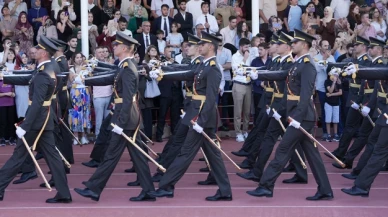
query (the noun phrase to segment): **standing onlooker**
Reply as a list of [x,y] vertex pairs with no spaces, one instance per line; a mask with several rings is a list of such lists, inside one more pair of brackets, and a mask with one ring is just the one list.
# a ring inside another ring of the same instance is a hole
[[328,133],[326,127],[324,123],[325,119],[325,111],[324,107],[326,95],[326,89],[325,82],[327,78],[326,66],[321,62],[335,62],[334,58],[331,54],[331,52],[329,48],[329,42],[326,40],[321,40],[319,43],[320,53],[315,56],[314,55],[314,59],[318,61],[315,65],[317,73],[315,83],[316,92],[318,96],[321,108],[320,107],[321,113],[321,119],[323,134],[323,139],[326,139],[328,137]]
[[305,13],[303,13],[302,17],[303,31],[306,32],[311,35],[315,35],[316,33],[316,31],[320,24],[320,17],[317,15],[315,5],[313,2],[309,2],[306,6]]
[[174,16],[174,21],[178,23],[178,32],[181,33],[185,41],[189,38],[188,37],[187,33],[193,34],[193,30],[192,32],[193,26],[193,15],[190,13],[186,11],[186,0],[180,0],[179,5],[179,9],[178,13]]
[[236,48],[239,47],[239,41],[243,38],[245,38],[249,40],[249,42],[252,38],[252,34],[249,30],[247,23],[245,21],[241,21],[241,22],[237,24],[237,32],[235,42],[234,44]]
[[330,134],[331,132],[331,122],[333,125],[333,133],[334,135],[333,140],[339,142],[340,138],[338,134],[338,125],[340,118],[339,119],[340,111],[340,97],[342,94],[342,89],[341,82],[337,75],[331,75],[329,79],[325,81],[326,93],[326,98],[324,107],[325,113],[326,119],[325,117],[326,126],[328,134],[326,140],[326,141],[331,142],[332,138]]
[[0,73],[0,146],[5,146],[6,144],[6,140],[9,140],[10,145],[15,145],[16,143],[14,132],[15,132],[14,126],[15,122],[15,105],[14,98],[15,96],[14,89],[13,85],[3,84],[3,80],[2,73]]
[[375,28],[377,36],[375,37],[378,39],[384,41],[386,40],[386,35],[387,27],[386,23],[382,17],[378,8],[372,7],[371,10],[372,17],[372,21],[371,25]]
[[13,0],[8,3],[8,7],[9,7],[11,11],[10,12],[11,16],[15,17],[13,18],[18,18],[20,13],[24,11],[25,12],[27,13],[28,9],[27,8],[27,4],[21,0]]
[[163,8],[162,7],[163,5],[167,5],[169,10],[167,14],[168,17],[169,15],[172,19],[174,12],[174,5],[172,0],[152,0],[151,5],[151,9],[152,17],[157,18],[160,16],[162,16],[162,12]]
[[237,32],[236,28],[237,24],[237,18],[234,16],[230,16],[229,19],[229,25],[220,30],[220,34],[222,35],[223,39],[223,43],[225,44],[229,43],[230,44],[235,45]]
[[347,52],[339,56],[336,60],[336,62],[341,62],[346,59],[349,59],[353,57],[353,52],[354,48],[353,44],[350,43],[346,45],[346,50]]
[[357,25],[361,24],[361,20],[359,10],[359,6],[356,4],[351,4],[349,8],[349,13],[347,17],[347,20],[350,26],[350,29],[354,30]]
[[129,7],[131,17],[128,23],[127,29],[128,29],[134,34],[141,34],[143,30],[142,29],[142,24],[143,22],[148,20],[148,16],[147,11],[145,8],[140,5],[140,0],[134,0],[136,1],[132,2],[130,8]]
[[93,18],[94,20],[93,13],[89,12],[88,15],[88,28],[89,32],[88,37],[89,35],[89,42],[91,50],[92,51],[91,54],[94,54],[94,52],[96,49],[98,45],[97,44],[96,38],[99,36],[98,31],[98,30],[97,26],[93,24]]
[[241,21],[246,21],[244,17],[243,11],[242,10],[240,6],[239,7],[240,3],[239,0],[237,0],[234,2],[233,9],[237,19],[236,23],[237,21],[237,23]]
[[259,3],[259,8],[260,24],[268,24],[268,21],[269,17],[278,15],[277,14],[277,10],[276,1],[270,0],[260,0]]
[[294,29],[302,30],[302,23],[301,19],[302,15],[302,10],[300,6],[298,4],[298,0],[290,0],[290,4],[285,10],[284,15],[285,13],[284,19],[284,23],[286,27],[288,32],[293,31],[294,31]]
[[142,45],[138,48],[138,52],[140,56],[140,62],[142,62],[144,58],[146,51],[147,47],[151,45],[158,45],[157,39],[155,35],[151,34],[150,35],[150,31],[151,25],[149,21],[144,21],[142,24],[143,33],[135,35],[135,39]]
[[67,41],[69,46],[68,47],[67,51],[65,53],[66,58],[68,61],[72,59],[73,56],[76,51],[78,41],[77,36],[78,35],[72,35],[65,41]]
[[[102,8],[101,19],[101,23],[108,23],[109,20],[114,19],[114,17],[116,10],[114,6],[114,1],[112,0],[106,0],[105,3]],[[121,11],[120,14],[121,16]],[[118,18],[117,19],[118,21]]]
[[110,36],[114,36],[119,28],[119,21],[121,17],[121,13],[120,10],[116,9],[114,9],[112,19],[109,20],[107,24],[107,25],[109,32]]
[[371,21],[369,19],[369,14],[367,13],[365,13],[361,15],[361,24],[356,27],[357,33],[357,35],[365,38],[369,39],[369,37],[376,37],[376,31],[373,25],[371,25]]
[[320,0],[314,0],[310,1],[313,2],[315,7],[315,11],[317,15],[317,16],[322,17],[324,16],[324,7],[322,3],[321,4]]
[[61,10],[58,12],[57,21],[56,19],[57,24],[56,24],[58,36],[58,39],[64,41],[68,41],[68,37],[71,36],[75,27],[73,23],[69,20],[69,15],[65,11]]
[[14,39],[20,42],[20,51],[24,52],[26,53],[33,45],[34,32],[32,27],[28,21],[27,18],[27,13],[23,12],[22,11],[19,15],[18,22],[16,25],[15,30],[15,35]]
[[130,37],[133,37],[133,35],[131,31],[127,29],[128,21],[123,17],[122,16],[119,20],[118,25],[118,31]]
[[219,29],[218,24],[216,19],[213,15],[209,14],[209,3],[205,2],[202,2],[201,5],[202,14],[197,18],[196,23],[197,24],[201,24],[205,27],[205,31],[212,34],[216,33]]
[[191,60],[189,56],[188,57],[189,43],[188,41],[183,41],[181,44],[180,51],[181,49],[181,53],[177,54],[175,57],[175,61],[179,64],[190,64],[191,62]]
[[[108,85],[106,86],[93,86],[93,102],[95,113],[95,130],[96,138],[100,132],[100,128],[104,118],[106,118],[110,111],[109,109],[112,92],[112,85]],[[104,51],[103,47],[97,47],[95,51],[95,55],[96,59],[102,62],[104,62]]]
[[94,4],[94,0],[88,0],[88,11],[92,13],[94,18],[93,20],[93,24],[97,26],[100,26],[101,24],[101,10],[98,6]]
[[[251,103],[252,94],[252,90],[251,81],[248,81],[246,76],[237,73],[235,77],[233,77],[233,88],[232,92],[234,104],[234,126],[236,133],[236,142],[243,142],[249,133],[247,133],[249,124]],[[232,57],[232,69],[236,72],[241,64],[249,66],[251,65],[251,61],[249,53],[249,48],[250,42],[247,38],[242,38],[239,43],[239,51],[235,53]],[[243,130],[241,130],[241,120],[243,120]],[[242,113],[245,115],[241,118]]]
[[7,37],[5,37],[2,41],[3,52],[0,52],[0,63],[3,64],[7,61],[8,51],[10,48],[12,43],[12,39]]
[[[18,121],[22,121],[24,118],[26,114],[28,108],[29,94],[29,87],[26,85],[15,85],[15,98],[16,110]],[[28,67],[28,57],[26,53],[21,52],[16,56],[15,70],[27,69]],[[12,65],[12,61],[11,59],[11,63]]]
[[41,0],[32,0],[31,4],[32,6],[33,7],[28,10],[28,22],[32,25],[34,32],[34,39],[33,41],[35,45],[36,41],[36,37],[39,29],[43,24],[44,26],[44,17],[48,17],[48,13],[46,9],[42,7],[41,6]]
[[335,24],[336,20],[332,18],[333,14],[332,10],[330,7],[326,7],[324,10],[324,17],[321,19],[319,27],[317,30],[317,33],[321,35],[322,39],[323,40],[327,40],[332,47],[334,46],[335,36]]
[[202,33],[200,32],[205,30],[205,29],[203,24],[196,24],[195,29],[195,34],[197,37],[202,38]]
[[193,18],[193,25],[194,25],[198,24],[196,22],[199,16],[200,18],[201,14],[202,16],[201,5],[203,1],[204,0],[191,0],[187,2],[186,7],[186,11],[192,14]]
[[233,7],[227,4],[227,0],[217,0],[217,7],[214,12],[214,16],[217,17],[217,16],[221,16],[221,21],[220,28],[223,28],[229,25],[229,17],[231,16],[235,16],[235,12]]
[[[148,13],[146,9],[146,8],[141,5],[141,0],[134,0],[130,2],[128,9],[128,13],[130,17],[136,17],[140,18],[142,17],[146,19],[144,20],[148,20]],[[141,21],[139,25],[140,27],[141,25]]]
[[349,0],[332,0],[330,6],[333,10],[334,14],[334,18],[336,19],[343,18],[347,17],[349,13],[349,9],[351,4],[351,1]]
[[[129,8],[131,3],[132,5],[132,0],[121,0],[120,10],[122,17],[124,17],[128,22],[130,17],[129,12]],[[140,0],[136,0],[139,1],[140,4]]]
[[96,39],[98,45],[104,47],[105,47],[110,51],[112,51],[112,45],[111,45],[114,40],[114,36],[111,36],[109,33],[109,29],[108,31],[107,25],[103,24],[102,23],[98,29],[99,35]]
[[162,14],[153,21],[152,29],[152,33],[156,35],[156,31],[159,30],[159,29],[164,31],[164,38],[166,38],[171,32],[171,27],[173,20],[174,19],[168,16],[169,11],[169,7],[167,4],[163,4],[161,7],[161,12]]
[[[84,77],[87,71],[83,69],[83,57],[82,53],[75,53],[72,58],[74,66],[70,68],[70,74],[69,79],[72,85],[70,93],[71,103],[72,101],[72,107],[69,111],[69,125],[77,138],[79,133],[81,134],[81,144],[88,144],[89,142],[86,136],[85,129],[90,130],[91,126],[91,122],[90,120],[91,116],[90,109],[90,96],[88,88],[84,84]],[[78,144],[76,140],[74,140],[73,145],[77,145]]]
[[157,36],[158,50],[159,53],[164,53],[164,49],[166,46],[166,41],[162,38],[164,38],[164,31],[160,30],[157,30],[156,35]]
[[[223,70],[223,75],[225,83],[223,89],[224,90],[220,93],[221,97],[222,112],[221,115],[222,125],[219,130],[225,131],[229,131],[228,122],[228,118],[232,118],[233,116],[233,109],[229,108],[230,102],[229,104],[230,99],[233,100],[230,93],[225,93],[223,92],[232,90],[232,85],[233,87],[231,72],[230,70],[232,69],[231,63],[232,59],[232,54],[230,50],[224,47],[223,46],[224,42],[222,41],[218,43],[217,56],[217,63],[220,64]],[[218,33],[217,37],[222,40],[224,38],[223,35],[219,34]]]
[[181,44],[184,40],[182,34],[177,32],[178,28],[178,26],[176,22],[173,22],[171,26],[172,32],[168,35],[166,39],[167,45],[168,45],[173,47],[173,51],[175,51],[175,54],[178,54],[180,50]]
[[10,10],[8,6],[6,5],[5,4],[2,8],[1,13],[2,11],[3,18],[0,22],[0,28],[2,35],[2,40],[7,37],[12,38],[14,35],[14,30],[18,20],[10,15]]

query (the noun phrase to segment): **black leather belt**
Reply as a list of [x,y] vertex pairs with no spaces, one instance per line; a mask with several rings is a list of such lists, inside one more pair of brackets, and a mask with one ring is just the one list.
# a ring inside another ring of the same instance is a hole
[[233,81],[234,83],[247,86],[252,84],[250,83],[252,82],[246,83],[245,83],[237,81]]

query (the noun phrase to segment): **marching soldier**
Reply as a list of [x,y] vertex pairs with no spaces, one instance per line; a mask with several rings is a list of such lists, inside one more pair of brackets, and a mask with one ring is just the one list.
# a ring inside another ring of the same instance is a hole
[[[203,132],[207,133],[212,139],[215,139],[215,130],[217,126],[217,114],[215,101],[217,96],[222,75],[220,70],[217,65],[215,54],[220,40],[215,36],[202,31],[202,38],[200,42],[200,52],[204,59],[202,69],[195,75],[193,87],[193,94],[191,104],[191,109],[187,110],[185,116],[192,117],[193,114],[198,115],[193,119],[196,121],[195,125],[190,126],[186,139],[181,149],[180,153],[174,160],[160,181],[158,190],[149,194],[156,197],[174,197],[174,186],[184,174],[200,148],[202,146],[204,152],[207,157],[215,179],[219,188],[214,196],[207,197],[206,200],[211,201],[219,201],[221,200],[228,201],[232,200],[232,194],[230,184],[226,170],[219,151],[208,141],[200,134]],[[191,72],[168,76],[174,76],[178,80],[192,80],[195,72]],[[152,71],[150,77],[155,77]]]
[[[361,103],[362,97],[360,90],[362,80],[358,78],[354,79],[349,78],[349,93],[346,104],[346,107],[350,107],[347,115],[344,129],[343,134],[339,142],[338,148],[331,153],[339,159],[342,159],[347,151],[351,141],[358,128],[361,121],[363,117],[358,110],[361,107],[357,103]],[[359,36],[357,36],[354,48],[355,48],[354,52],[357,56],[356,63],[362,66],[369,66],[371,62],[368,57],[367,52],[367,47],[369,44],[369,40]],[[331,156],[327,153],[323,153],[327,156],[331,158]],[[350,102],[353,101],[353,103]]]
[[294,33],[294,38],[291,42],[293,51],[298,57],[294,65],[291,69],[278,72],[260,73],[252,76],[257,77],[261,80],[286,80],[287,98],[287,115],[293,118],[289,125],[283,138],[276,151],[274,159],[270,163],[264,172],[261,178],[259,187],[255,190],[246,192],[250,195],[260,197],[272,197],[275,182],[293,153],[297,144],[300,143],[305,153],[313,174],[318,185],[318,191],[314,196],[305,198],[308,200],[316,200],[333,199],[333,194],[325,169],[324,165],[318,150],[310,139],[298,129],[302,126],[309,134],[313,130],[316,119],[312,98],[315,83],[316,71],[311,59],[308,53],[312,42],[316,38],[296,29]]
[[[180,116],[182,117],[179,121],[176,127],[176,132],[170,138],[166,145],[170,144],[170,147],[165,147],[163,151],[166,152],[159,162],[162,165],[166,168],[168,168],[179,153],[187,135],[189,128],[192,124],[189,122],[197,115],[193,112],[186,112],[192,109],[191,102],[192,100],[194,75],[191,81],[185,81],[184,86],[186,92],[186,96],[183,103],[184,107],[184,113]],[[190,64],[186,65],[176,65],[161,67],[165,71],[176,71],[191,70],[194,74],[200,70],[202,66],[202,61],[203,59],[199,52],[199,47],[198,43],[201,39],[189,33],[188,34],[188,45],[189,47],[187,55],[191,58]],[[156,174],[152,177],[154,182],[159,182],[163,175],[163,174],[159,169]],[[168,79],[169,76],[167,76],[163,79]]]
[[[56,183],[56,188],[58,192],[55,197],[45,201],[48,203],[68,203],[72,202],[62,161],[58,153],[55,148],[55,141],[53,133],[54,127],[54,112],[50,111],[51,99],[57,84],[57,79],[54,71],[55,67],[51,62],[50,58],[58,48],[53,44],[44,36],[42,36],[37,47],[37,59],[39,63],[36,75],[31,79],[29,95],[31,102],[24,121],[17,127],[16,132],[19,138],[17,145],[12,156],[0,170],[0,201],[4,196],[4,190],[17,174],[28,154],[21,138],[25,138],[29,145],[36,143],[38,148],[43,154],[52,173],[54,182]],[[7,77],[4,77],[4,82],[7,82]]]
[[137,133],[141,124],[140,110],[137,103],[138,73],[130,57],[133,56],[134,48],[138,43],[136,40],[122,33],[118,32],[114,44],[114,54],[120,59],[119,70],[114,74],[108,74],[104,77],[97,79],[86,79],[85,81],[87,86],[94,86],[98,85],[103,86],[113,84],[115,99],[115,111],[112,117],[111,122],[116,125],[112,128],[112,137],[106,151],[103,161],[89,180],[83,183],[87,188],[83,189],[75,188],[75,191],[82,196],[98,201],[102,192],[121,157],[125,147],[128,147],[130,155],[134,164],[142,190],[139,196],[130,198],[130,201],[156,201],[155,197],[148,195],[149,191],[154,191],[154,187],[151,178],[147,160],[132,144],[124,138],[122,134],[125,134],[136,139],[139,145],[140,136]]
[[[285,81],[264,81],[274,90],[271,106],[271,108],[268,108],[269,124],[264,127],[265,134],[260,139],[261,146],[256,155],[257,160],[252,170],[245,173],[237,173],[238,176],[245,179],[259,182],[264,170],[264,168],[271,154],[279,136],[284,134],[283,130],[279,122],[280,120],[286,126],[286,120],[287,96],[283,93],[288,90],[285,87]],[[277,43],[279,44],[278,51],[280,55],[279,64],[274,70],[289,70],[294,64],[291,52],[291,43],[292,37],[282,32]],[[296,170],[296,173],[294,177],[283,181],[283,183],[307,183],[307,171],[302,167],[301,163],[296,154],[292,154],[291,163]],[[303,156],[300,146],[298,145],[298,152]],[[275,109],[275,113],[272,109]]]
[[[388,68],[382,68],[360,69],[357,73],[357,77],[370,80],[380,80],[378,87],[378,94],[379,108],[385,104],[381,114],[377,120],[375,126],[370,134],[368,144],[365,150],[370,157],[366,162],[366,164],[356,178],[353,187],[348,189],[345,188],[341,189],[344,193],[354,196],[368,197],[371,186],[374,180],[380,171],[381,167],[388,159],[388,94],[387,96],[388,88],[388,76],[387,72]],[[357,72],[356,68],[346,70],[349,75]]]
[[[377,98],[377,93],[379,90],[379,81],[369,80],[363,80],[360,89],[360,93],[363,93],[362,106],[359,110],[363,117],[362,123],[359,129],[359,133],[357,138],[347,152],[345,156],[343,162],[347,165],[343,168],[337,163],[333,163],[332,165],[337,168],[341,169],[352,169],[353,161],[362,150],[368,142],[368,138],[370,134],[373,129],[373,126],[370,120],[374,121],[377,119],[378,113],[375,109]],[[381,67],[385,66],[382,59],[382,54],[385,44],[386,43],[370,36],[369,50],[370,56],[373,58],[370,67]],[[361,170],[357,168],[351,175],[357,175]],[[368,116],[371,112],[372,117]],[[359,165],[365,165],[363,162]],[[359,163],[363,161],[360,159]]]

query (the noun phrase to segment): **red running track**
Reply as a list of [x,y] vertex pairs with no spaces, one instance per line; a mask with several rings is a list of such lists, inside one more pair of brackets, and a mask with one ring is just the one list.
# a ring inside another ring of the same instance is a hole
[[[52,193],[38,186],[42,181],[41,177],[21,185],[10,185],[6,190],[4,201],[0,202],[0,217],[50,217],[54,216],[63,217],[82,217],[86,216],[101,217],[143,216],[148,217],[194,217],[199,216],[204,217],[208,216],[225,217],[255,217],[259,216],[268,217],[328,217],[332,216],[347,217],[379,217],[388,216],[388,181],[387,183],[388,173],[380,173],[373,185],[369,198],[353,197],[346,195],[339,190],[344,187],[351,187],[354,182],[342,178],[340,174],[351,171],[337,169],[331,166],[332,160],[322,154],[335,196],[334,200],[313,202],[305,200],[305,197],[315,194],[317,186],[309,170],[309,184],[289,185],[283,184],[281,180],[292,177],[293,173],[283,173],[277,181],[273,198],[257,198],[249,196],[244,192],[257,188],[257,183],[244,180],[235,175],[237,169],[228,161],[224,159],[232,186],[233,192],[233,202],[206,202],[204,197],[212,195],[216,192],[217,186],[198,186],[197,182],[206,178],[207,174],[198,172],[198,169],[205,166],[205,162],[199,162],[198,158],[201,154],[193,161],[187,172],[176,186],[175,198],[161,198],[154,202],[130,202],[128,197],[137,196],[141,189],[137,187],[127,187],[125,183],[136,180],[135,174],[123,173],[124,169],[132,167],[127,151],[123,154],[122,158],[102,194],[99,202],[95,202],[80,196],[72,190],[76,187],[84,187],[81,183],[89,178],[94,170],[81,165],[81,162],[88,160],[92,145],[80,147],[74,147],[75,158],[76,162],[72,167],[68,179],[74,203],[68,204],[46,204],[44,200],[55,195],[55,189]],[[241,162],[244,158],[239,158],[230,154],[231,151],[237,150],[242,146],[233,139],[224,139],[222,143],[223,149],[237,162]],[[12,154],[13,147],[0,147],[0,167]],[[329,150],[333,150],[338,143],[333,143],[322,142]],[[161,151],[164,144],[157,143],[152,148],[156,151]],[[39,161],[43,171],[48,172],[47,164],[43,160]],[[150,163],[151,171],[155,172],[155,166]]]

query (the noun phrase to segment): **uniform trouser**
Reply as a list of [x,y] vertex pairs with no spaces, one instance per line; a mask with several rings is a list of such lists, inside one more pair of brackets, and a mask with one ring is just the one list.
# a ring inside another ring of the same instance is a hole
[[259,151],[260,148],[262,144],[262,142],[266,132],[271,119],[266,113],[261,120],[261,121],[258,126],[258,129],[256,138],[254,142],[253,141],[252,149],[251,147],[248,157],[247,155],[247,159],[250,165],[253,165],[256,161]]
[[[112,133],[112,137],[109,145],[104,157],[104,159],[90,179],[85,183],[85,186],[94,192],[100,195],[114,170],[121,157],[124,150],[127,146],[130,155],[141,186],[143,191],[146,192],[153,191],[154,189],[147,160],[145,156],[140,153],[135,147],[122,136],[114,133]],[[133,135],[134,131],[124,130],[123,134],[124,133],[129,136]],[[137,135],[136,142],[137,144],[141,144],[139,135]]]
[[[274,185],[276,180],[282,172],[283,168],[291,157],[295,152],[296,145],[300,143],[315,179],[318,185],[318,190],[321,194],[325,194],[332,193],[332,191],[321,156],[320,156],[318,148],[316,148],[311,140],[298,129],[292,127],[288,127],[286,133],[285,133],[281,142],[277,148],[275,154],[275,158],[271,161],[260,180],[260,186],[261,186],[270,190],[273,191]],[[301,125],[308,133],[312,133],[315,123],[312,121],[303,121]]]
[[[361,152],[367,143],[368,142],[368,138],[371,133],[373,129],[373,127],[367,117],[364,117],[364,118],[361,125],[357,139],[355,139],[353,143],[347,152],[344,158],[344,163],[347,165],[353,165],[354,160]],[[373,122],[376,119],[372,119]]]
[[[257,160],[253,168],[253,172],[259,179],[262,177],[265,166],[270,157],[279,135],[284,135],[284,132],[279,123],[276,119],[272,118],[271,119],[264,137],[263,141],[259,150]],[[290,162],[293,164],[296,171],[296,174],[299,178],[307,181],[307,170],[303,168],[301,164],[299,159],[295,153],[293,153]],[[304,156],[301,148],[298,143],[297,149],[302,158]],[[284,126],[287,123],[283,117],[282,120]]]
[[[243,131],[246,132],[248,131],[250,116],[251,107],[252,95],[252,86],[250,85],[243,85],[236,83],[235,82],[232,89],[232,93],[234,104],[234,126],[236,134],[242,134]],[[243,127],[241,131],[241,128],[241,121],[243,121]],[[243,117],[242,115],[243,112]]]
[[104,156],[108,146],[109,146],[109,142],[111,138],[111,132],[108,128],[111,122],[112,115],[110,113],[104,120],[102,124],[100,129],[100,133],[98,135],[96,140],[92,151],[90,157],[91,158],[96,161],[101,162],[102,162]]
[[0,138],[3,138],[8,139],[12,137],[15,138],[15,126],[14,128],[16,114],[16,110],[15,106],[0,106]]
[[151,108],[143,108],[145,109],[141,109],[142,119],[143,119],[144,131],[145,135],[150,139],[152,139],[152,112]]
[[[55,187],[57,191],[55,198],[59,199],[62,198],[69,198],[71,197],[64,168],[63,163],[58,153],[55,148],[55,143],[54,136],[52,131],[44,131],[41,135],[37,144],[37,148],[41,151],[47,164],[49,168],[52,173],[53,179],[55,183]],[[0,193],[5,191],[5,189],[18,173],[19,170],[22,166],[26,159],[29,155],[27,150],[21,139],[18,139],[17,144],[11,157],[4,165],[0,170]],[[29,131],[24,136],[28,144],[28,145],[32,145],[37,137],[39,133],[38,131]]]
[[[181,178],[187,170],[190,164],[198,152],[201,146],[209,162],[211,169],[220,191],[221,195],[224,196],[231,195],[231,188],[229,180],[225,166],[222,159],[220,151],[211,144],[209,142],[206,138],[202,135],[198,133],[190,127],[186,138],[181,149],[181,151],[175,159],[167,170],[160,182],[159,187],[167,190],[172,189],[175,185]],[[204,131],[208,134],[210,138],[215,139],[215,128],[205,128]]]
[[158,116],[156,137],[163,137],[166,115],[169,109],[170,109],[171,128],[171,132],[175,132],[174,131],[178,122],[180,118],[180,113],[181,115],[180,109],[182,105],[182,100],[180,94],[179,96],[165,97],[160,97],[159,118]]
[[255,141],[258,136],[259,128],[260,130],[259,125],[264,116],[267,115],[263,110],[265,111],[265,109],[261,109],[261,111],[255,122],[254,126],[250,132],[249,133],[247,138],[246,138],[244,143],[241,149],[242,150],[247,151],[245,152],[250,152],[251,149]]
[[376,126],[374,130],[373,136],[377,136],[377,141],[374,147],[374,149],[367,163],[360,173],[355,181],[355,185],[360,188],[365,190],[369,190],[374,180],[380,171],[381,168],[388,159],[388,126],[381,127],[383,126]]
[[334,155],[335,155],[341,159],[344,157],[348,149],[352,139],[360,125],[360,123],[363,117],[362,116],[359,111],[352,108],[349,108],[349,110],[347,116],[344,130],[341,139],[340,139],[338,148],[333,151]]
[[167,170],[178,154],[179,154],[184,143],[189,130],[189,127],[184,124],[181,124],[181,121],[180,121],[177,126],[177,130],[174,136],[171,147],[169,149],[165,157],[163,158],[162,159],[160,163],[162,165],[163,165]]
[[163,148],[162,152],[159,156],[160,161],[158,162],[163,165],[164,160],[169,152],[169,151],[173,144],[175,138],[175,134],[176,134],[181,125],[181,119],[180,119],[177,124],[172,135],[169,138],[169,139]]
[[[382,126],[376,124],[369,136],[368,139],[368,141],[364,151],[359,160],[356,167],[352,170],[351,174],[355,175],[359,175],[364,168],[367,164],[374,151],[375,144],[378,142],[379,136],[379,135],[383,135],[385,134],[381,134],[382,130]],[[381,169],[382,165],[377,169]]]

